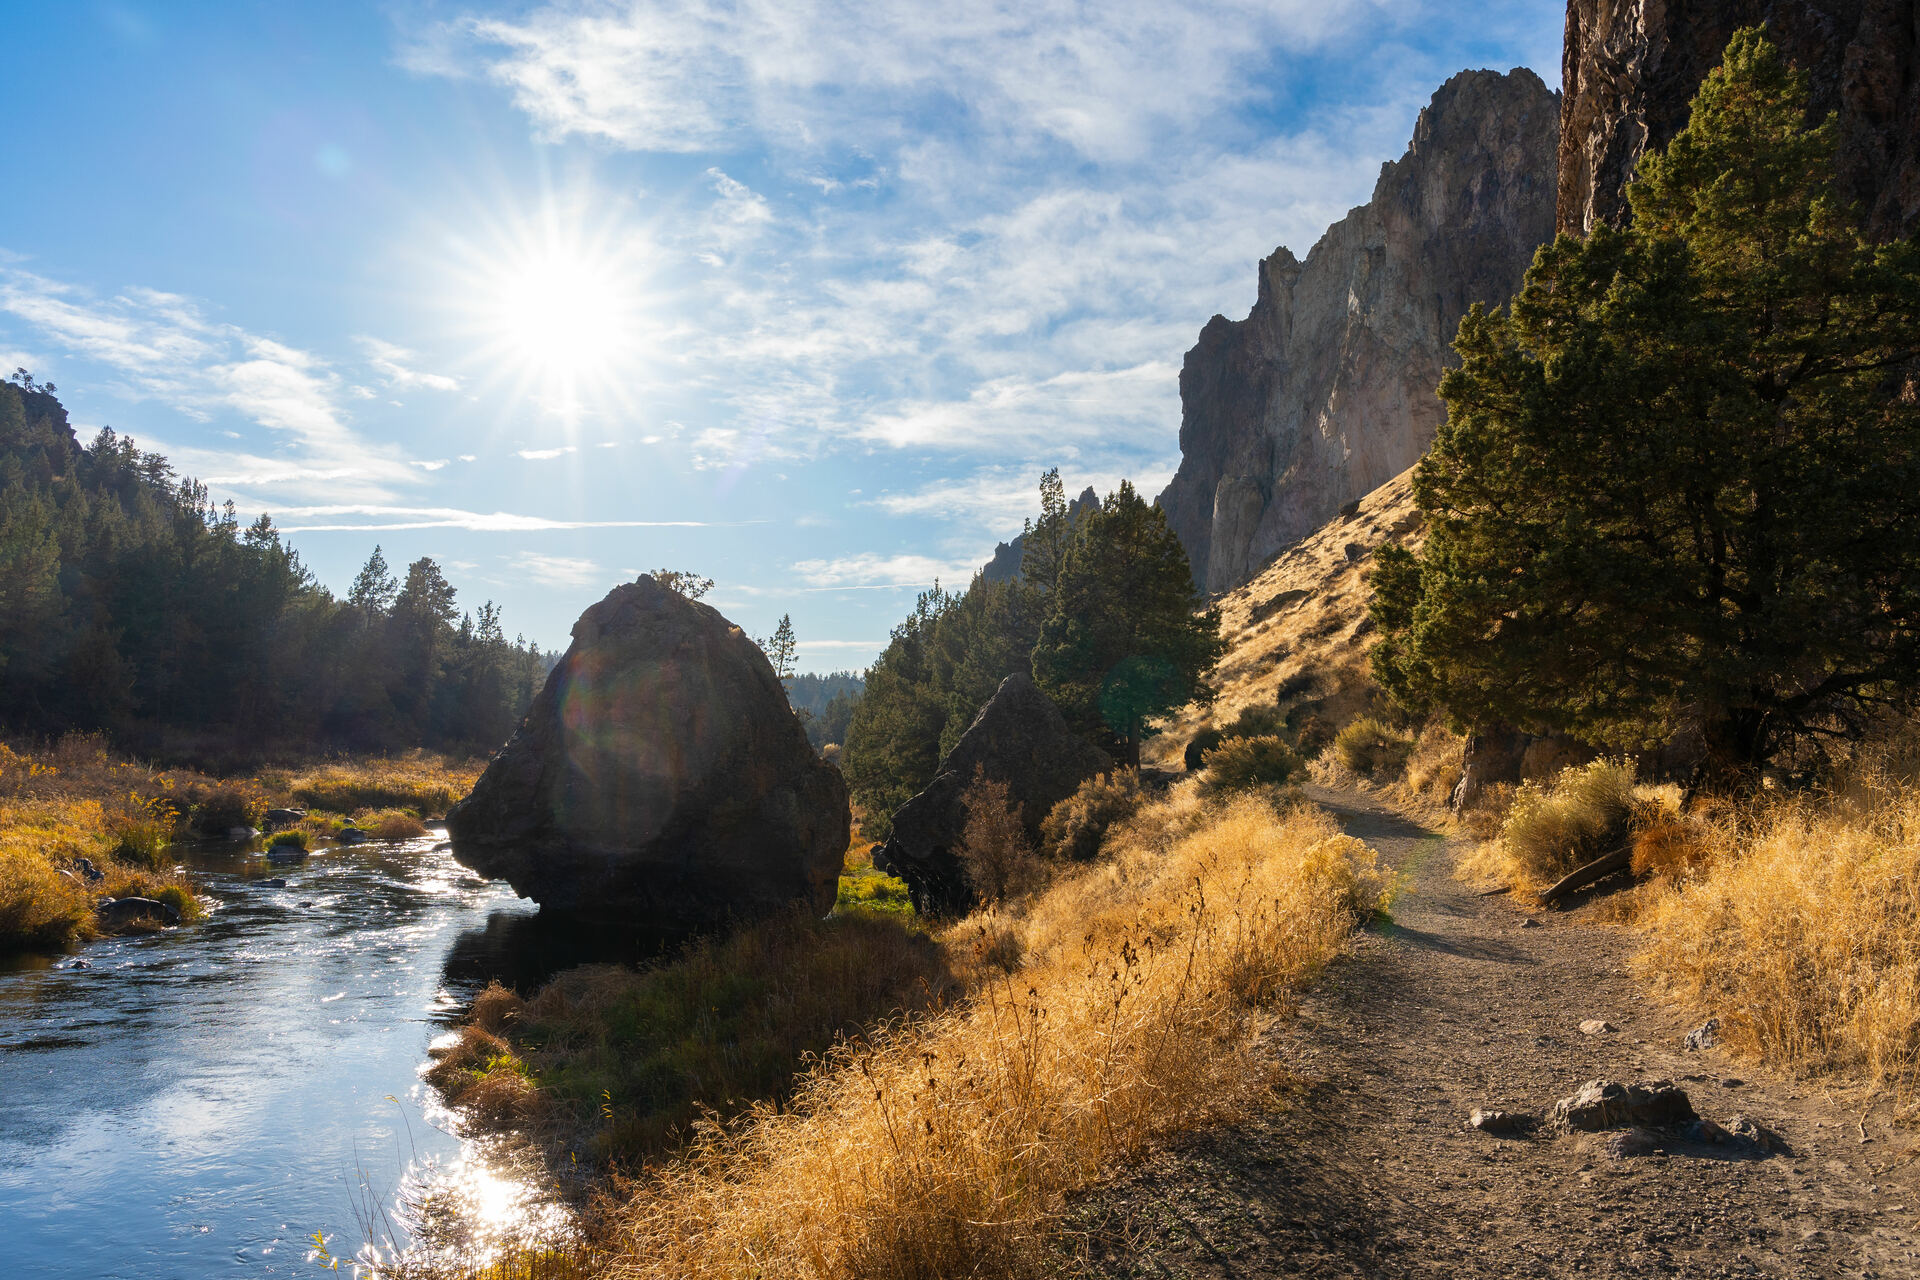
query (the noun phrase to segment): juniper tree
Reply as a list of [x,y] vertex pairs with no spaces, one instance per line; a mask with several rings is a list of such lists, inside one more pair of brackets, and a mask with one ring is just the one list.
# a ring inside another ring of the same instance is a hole
[[1374,574],[1378,678],[1407,706],[1443,708],[1465,727],[1503,722],[1570,733],[1608,748],[1648,748],[1689,723],[1703,731],[1716,769],[1745,771],[1808,736],[1858,734],[1878,707],[1914,704],[1920,656],[1920,245],[1868,246],[1832,192],[1835,121],[1808,123],[1806,76],[1785,66],[1757,28],[1738,32],[1694,101],[1690,122],[1662,155],[1648,155],[1630,189],[1632,225],[1542,247],[1509,313],[1473,307],[1454,343],[1462,362],[1439,386],[1449,414],[1413,483],[1430,531],[1421,552],[1383,551]]
[[1103,729],[1130,763],[1137,764],[1141,741],[1151,733],[1149,721],[1193,700],[1209,701],[1213,692],[1205,677],[1223,652],[1217,610],[1206,609],[1194,589],[1185,551],[1160,510],[1141,499],[1129,482],[1125,482],[1071,531],[1032,658],[1034,679],[1079,730],[1096,734]]

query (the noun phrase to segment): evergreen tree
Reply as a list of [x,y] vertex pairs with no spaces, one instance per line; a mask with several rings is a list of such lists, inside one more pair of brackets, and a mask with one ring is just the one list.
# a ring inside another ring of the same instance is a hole
[[1127,762],[1137,765],[1141,740],[1152,732],[1150,721],[1190,701],[1210,701],[1214,693],[1205,676],[1225,649],[1219,635],[1219,616],[1194,589],[1189,561],[1161,511],[1142,499],[1126,481],[1074,529],[1049,598],[1047,616],[1032,654],[1033,676],[1073,725],[1094,736],[1104,729]]
[[1383,552],[1375,572],[1378,678],[1409,707],[1441,706],[1465,727],[1507,722],[1622,749],[1652,746],[1689,723],[1703,730],[1715,769],[1740,772],[1807,738],[1860,732],[1878,707],[1914,705],[1920,666],[1920,245],[1867,246],[1832,195],[1835,122],[1808,124],[1806,77],[1787,68],[1757,28],[1737,32],[1665,155],[1646,157],[1630,190],[1633,226],[1543,246],[1509,315],[1473,308],[1454,343],[1463,363],[1441,381],[1449,415],[1414,482],[1430,531],[1421,553]]
[[795,674],[794,666],[797,653],[797,643],[789,615],[783,614],[772,636],[757,642],[773,667],[775,675],[784,682]]
[[367,561],[356,577],[349,591],[348,603],[360,616],[363,629],[371,630],[391,607],[400,587],[390,572],[381,547],[377,543]]

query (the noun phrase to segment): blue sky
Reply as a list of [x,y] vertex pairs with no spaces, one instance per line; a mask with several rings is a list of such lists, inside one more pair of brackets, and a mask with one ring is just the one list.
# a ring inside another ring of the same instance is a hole
[[575,616],[617,582],[662,565],[715,577],[712,602],[755,635],[791,612],[808,670],[864,666],[927,582],[957,584],[1032,512],[1038,472],[1056,464],[1072,491],[1129,477],[1154,494],[1178,463],[1178,364],[1208,316],[1246,314],[1258,259],[1284,243],[1303,255],[1326,225],[1369,196],[1379,165],[1403,152],[1420,105],[1457,69],[1528,65],[1556,84],[1563,9],[1544,3],[1449,4],[1377,2],[835,3],[830,0],[325,4],[68,1],[9,5],[9,67],[0,84],[9,173],[0,215],[0,363],[55,382],[84,437],[106,424],[160,450],[250,517],[269,511],[321,581],[340,593],[376,542],[395,566],[433,555],[470,605],[499,600],[511,630],[561,648]]

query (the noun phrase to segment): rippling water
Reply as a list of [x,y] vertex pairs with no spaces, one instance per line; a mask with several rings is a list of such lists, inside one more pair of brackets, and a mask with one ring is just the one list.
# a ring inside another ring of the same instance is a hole
[[[139,1277],[143,1280],[314,1273],[312,1233],[321,1232],[332,1252],[349,1256],[366,1241],[366,1218],[391,1212],[403,1184],[459,1187],[477,1211],[506,1221],[528,1213],[529,1193],[447,1132],[417,1074],[428,1044],[490,975],[526,984],[579,957],[559,954],[530,903],[458,866],[434,834],[416,842],[324,850],[294,868],[269,867],[258,855],[231,848],[191,851],[186,860],[216,904],[207,921],[159,934],[102,941],[73,957],[5,961],[0,971],[0,1273],[10,1277]],[[282,875],[285,889],[260,883]]]

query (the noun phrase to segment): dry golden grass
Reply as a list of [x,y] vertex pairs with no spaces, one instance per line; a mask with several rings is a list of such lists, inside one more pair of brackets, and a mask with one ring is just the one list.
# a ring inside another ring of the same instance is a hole
[[1412,799],[1426,806],[1446,804],[1463,776],[1465,738],[1448,730],[1444,724],[1434,721],[1425,726],[1416,737],[1405,764],[1404,784]]
[[1909,783],[1869,769],[1857,773],[1832,796],[1714,806],[1714,821],[1691,829],[1666,883],[1651,892],[1638,913],[1647,943],[1637,962],[1642,973],[1669,996],[1720,1017],[1725,1034],[1736,1047],[1782,1064],[1843,1073],[1885,1086],[1911,1102],[1920,1083],[1920,796]]
[[1145,811],[1107,861],[1068,875],[1014,913],[960,922],[946,936],[950,949],[1010,932],[1020,939],[1018,968],[980,966],[973,997],[944,1011],[876,1028],[830,1053],[783,1109],[761,1104],[742,1124],[709,1127],[684,1157],[653,1169],[611,1219],[605,1273],[649,1277],[811,1277],[864,1280],[1037,1275],[1054,1256],[1050,1230],[1066,1195],[1167,1135],[1240,1113],[1266,1086],[1271,1068],[1249,1051],[1250,1033],[1345,945],[1352,929],[1380,906],[1385,885],[1371,852],[1316,812],[1276,810],[1255,796],[1204,806],[1188,785]]
[[[1371,554],[1355,560],[1347,553],[1350,545],[1370,552],[1385,544],[1417,546],[1422,536],[1408,471],[1363,497],[1354,516],[1335,519],[1274,559],[1255,578],[1218,599],[1228,654],[1212,676],[1219,694],[1210,707],[1190,706],[1175,712],[1143,746],[1143,764],[1178,770],[1187,744],[1204,728],[1224,728],[1245,710],[1274,707],[1282,690],[1312,676],[1319,696],[1331,698],[1322,714],[1331,729],[1368,711],[1373,689],[1367,673],[1367,655],[1379,637],[1369,623]],[[1320,745],[1308,733],[1300,746],[1312,756]]]
[[1633,765],[1628,761],[1602,759],[1564,770],[1553,779],[1525,783],[1513,792],[1496,837],[1487,841],[1460,862],[1460,874],[1468,879],[1500,881],[1523,895],[1540,892],[1573,870],[1630,840],[1637,801],[1652,803],[1650,796],[1636,794]]
[[[99,734],[70,734],[42,749],[21,749],[0,743],[0,949],[56,949],[94,936],[99,931],[92,904],[101,897],[143,896],[165,901],[192,919],[202,911],[188,880],[173,870],[166,844],[198,830],[222,834],[231,826],[254,826],[266,807],[323,792],[336,799],[370,796],[438,811],[444,799],[464,794],[483,765],[476,761],[454,764],[420,753],[400,760],[340,761],[306,773],[268,772],[255,779],[214,779],[184,769],[164,770],[114,756]],[[421,830],[413,813],[388,812],[381,836],[405,839]],[[80,878],[77,859],[89,858],[106,878],[91,884]],[[318,813],[303,829],[329,835],[337,823]]]
[[438,817],[469,792],[485,766],[485,760],[453,761],[422,750],[399,757],[373,757],[333,762],[312,768],[263,774],[262,780],[272,789],[305,806],[344,814],[367,810],[409,810],[418,818]]

